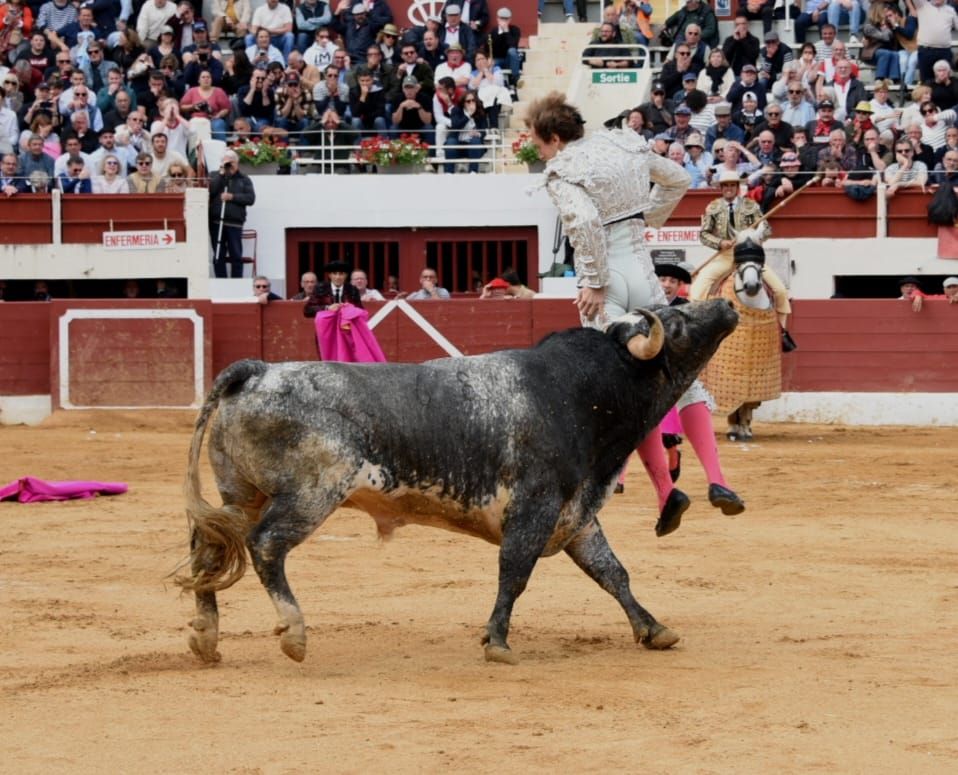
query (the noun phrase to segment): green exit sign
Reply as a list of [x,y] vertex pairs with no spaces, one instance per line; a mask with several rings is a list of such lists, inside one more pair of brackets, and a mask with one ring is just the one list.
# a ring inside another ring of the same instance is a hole
[[638,82],[638,73],[633,70],[626,71],[604,70],[592,72],[592,82],[595,84],[634,84]]

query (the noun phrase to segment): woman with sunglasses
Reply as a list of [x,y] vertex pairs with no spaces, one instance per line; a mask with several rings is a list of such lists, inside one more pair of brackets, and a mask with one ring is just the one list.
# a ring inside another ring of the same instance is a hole
[[173,163],[169,167],[166,175],[160,181],[157,188],[157,193],[184,193],[189,186],[188,175],[187,170],[181,165],[177,163]]
[[483,141],[490,124],[476,91],[467,91],[464,95],[461,103],[453,105],[450,111],[450,131],[445,143],[445,156],[447,163],[443,166],[447,175],[456,172],[455,160],[465,158],[471,159],[467,169],[471,173],[477,173],[479,166],[478,161],[486,152]]
[[122,163],[117,155],[113,153],[107,153],[102,158],[99,170],[99,174],[94,177],[92,184],[92,193],[97,194],[127,194],[131,192],[128,181],[122,174]]

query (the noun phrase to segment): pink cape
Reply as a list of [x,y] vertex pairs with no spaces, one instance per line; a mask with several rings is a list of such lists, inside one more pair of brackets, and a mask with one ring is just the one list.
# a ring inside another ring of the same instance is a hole
[[58,501],[72,499],[89,499],[101,494],[124,494],[128,489],[126,483],[116,482],[74,481],[51,482],[31,477],[24,477],[0,488],[0,500],[16,500],[21,503],[49,501]]
[[[316,333],[321,359],[325,361],[356,362],[360,363],[373,362],[386,362],[385,357],[374,336],[367,324],[368,314],[364,309],[345,303],[338,311],[321,311],[317,313],[315,321]],[[350,324],[350,329],[345,331],[342,327],[344,323]]]

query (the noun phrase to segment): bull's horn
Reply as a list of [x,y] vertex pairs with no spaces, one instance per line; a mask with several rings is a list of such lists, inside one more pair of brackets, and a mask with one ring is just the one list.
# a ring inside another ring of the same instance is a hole
[[638,360],[649,360],[658,355],[664,345],[665,335],[662,322],[654,313],[644,310],[638,310],[638,313],[648,320],[650,325],[649,335],[637,334],[628,341],[627,346],[630,353]]

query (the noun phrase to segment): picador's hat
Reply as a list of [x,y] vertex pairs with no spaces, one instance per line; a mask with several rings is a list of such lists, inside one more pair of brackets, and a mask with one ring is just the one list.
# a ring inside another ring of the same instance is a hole
[[740,243],[736,244],[734,248],[734,259],[735,263],[755,262],[764,264],[765,260],[765,252],[761,244],[749,238]]
[[655,272],[658,277],[671,277],[688,284],[692,282],[691,275],[688,270],[679,264],[670,262],[663,262],[655,265]]

